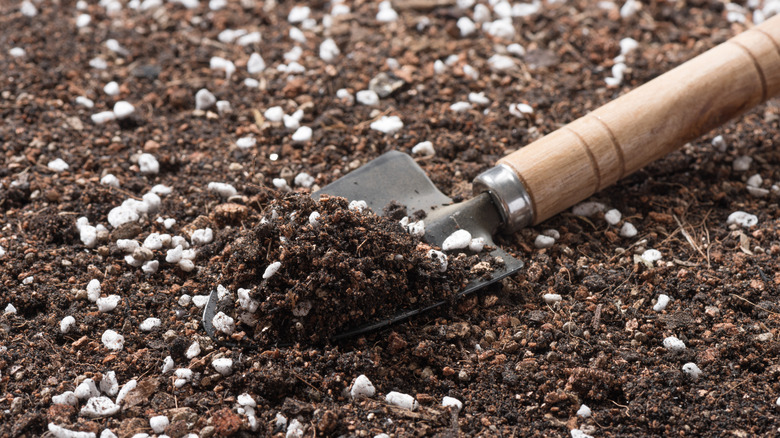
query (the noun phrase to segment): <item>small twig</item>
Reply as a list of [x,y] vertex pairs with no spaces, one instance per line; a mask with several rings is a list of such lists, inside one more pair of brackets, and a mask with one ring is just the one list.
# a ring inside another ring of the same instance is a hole
[[756,304],[745,298],[735,294],[729,294],[733,297],[744,301],[757,308],[777,316],[780,316],[780,313],[775,312]]
[[685,230],[684,226],[680,220],[677,216],[673,214],[673,217],[677,223],[680,228],[681,233],[682,233],[686,240],[702,257],[706,258],[706,255],[704,253],[696,243],[689,233]]

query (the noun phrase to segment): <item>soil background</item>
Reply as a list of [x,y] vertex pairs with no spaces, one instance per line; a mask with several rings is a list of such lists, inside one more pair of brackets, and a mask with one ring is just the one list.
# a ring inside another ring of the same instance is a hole
[[[464,301],[376,333],[337,343],[247,350],[218,346],[200,328],[201,309],[180,300],[181,295],[206,295],[216,287],[226,248],[258,221],[267,204],[252,202],[282,177],[304,196],[390,149],[408,151],[420,141],[432,141],[436,155],[416,159],[443,191],[458,200],[469,195],[471,179],[505,155],[750,27],[750,8],[745,24],[726,20],[735,7],[716,1],[646,2],[630,18],[596,1],[543,2],[535,14],[513,18],[514,38],[501,40],[480,30],[462,38],[457,19],[475,14],[448,1],[396,1],[397,22],[377,22],[378,2],[357,1],[326,30],[321,23],[332,4],[309,1],[314,27],[303,30],[304,44],[290,39],[289,2],[228,1],[225,8],[211,12],[206,1],[191,10],[172,2],[143,12],[125,7],[111,14],[92,1],[80,12],[74,0],[42,1],[34,18],[21,14],[19,1],[0,2],[0,247],[0,309],[12,304],[17,312],[0,315],[0,436],[41,436],[49,423],[98,434],[107,427],[120,437],[151,432],[149,417],[169,416],[168,435],[284,436],[276,415],[301,422],[304,436],[569,436],[574,428],[594,436],[769,436],[778,434],[780,245],[778,191],[770,188],[780,180],[780,103],[775,99],[593,196],[636,226],[638,235],[626,239],[599,214],[587,218],[567,212],[496,242],[527,264],[520,273]],[[75,224],[79,216],[107,226],[106,214],[128,198],[138,199],[158,183],[172,187],[158,211],[121,235],[141,241],[152,232],[187,235],[205,224],[214,227],[215,241],[199,248],[193,272],[162,262],[152,275],[126,264],[114,229],[94,248],[85,248]],[[52,404],[52,397],[74,388],[87,377],[99,380],[114,370],[120,385],[134,378],[140,383],[116,415],[95,419],[79,416],[79,407]],[[342,87],[354,94],[384,71],[403,84],[373,107],[335,96]],[[301,124],[313,128],[311,141],[294,142],[291,130],[263,118],[266,109],[279,105],[288,114],[303,109]],[[104,314],[83,297],[89,280],[100,279],[103,293],[122,297],[117,309]],[[640,42],[625,58],[627,69],[620,87],[605,86],[623,37]],[[137,112],[127,119],[95,125],[89,117],[122,99],[134,104]],[[525,48],[513,69],[493,72],[487,60],[514,42]],[[195,93],[204,87],[231,104],[233,112],[195,111]],[[217,39],[224,29],[259,30],[263,40],[245,47]],[[348,389],[359,374],[366,374],[378,391],[374,397],[352,401]],[[194,372],[192,381],[179,388],[162,368],[165,357]],[[305,73],[287,74],[277,69],[293,46],[300,46]],[[392,136],[371,129],[370,123],[384,115],[399,115],[405,126]],[[385,403],[384,396],[393,390],[415,396],[421,407],[412,412]],[[258,431],[237,408],[237,397],[246,392],[257,402]],[[459,113],[448,108],[473,92],[484,92],[490,103]],[[727,217],[738,209],[756,215],[759,223],[749,228],[727,225]],[[213,55],[234,61],[237,69],[230,79],[208,67]],[[319,59],[319,44],[330,36],[342,52],[329,64]],[[142,152],[153,154],[161,165],[157,174],[141,174],[137,160]],[[125,336],[124,349],[111,352],[100,340],[108,328]],[[548,228],[561,235],[550,249],[535,249],[535,237]],[[245,63],[256,50],[269,65],[263,73],[248,75]],[[228,201],[207,188],[210,182],[231,183],[239,192]],[[747,179],[759,173],[769,194],[762,197],[749,194]],[[218,356],[233,359],[233,374],[223,377],[210,364]],[[661,342],[673,334],[688,346],[684,351],[668,351]],[[649,248],[660,251],[663,259],[649,265],[635,258]],[[298,187],[292,181],[302,171],[314,176],[315,188]],[[147,317],[159,317],[163,325],[147,333],[137,328]],[[441,406],[443,395],[463,401],[459,414]],[[690,361],[702,368],[701,378],[692,380],[681,368]],[[664,312],[652,310],[659,293],[672,297]],[[77,320],[72,330],[63,335],[59,322],[70,314]],[[236,139],[252,135],[258,143],[249,149],[237,148]],[[508,107],[521,102],[534,111],[519,118]],[[119,96],[107,96],[102,89],[110,80],[119,82]],[[99,183],[107,172],[119,178],[120,189]],[[103,43],[114,38],[128,52],[117,55]],[[735,171],[735,159],[753,157],[748,171]],[[60,157],[70,169],[57,173],[47,165]],[[541,297],[548,293],[562,294],[562,302],[549,306]],[[83,12],[92,16],[90,25],[78,29],[75,18]],[[184,350],[197,341],[203,352],[188,360]],[[154,220],[158,216],[177,219],[170,231]],[[77,95],[95,100],[92,110],[75,103]],[[95,56],[108,61],[105,71],[89,66]],[[588,419],[575,415],[584,403],[594,412]],[[711,145],[717,134],[725,139],[725,151]],[[434,61],[448,61],[443,72],[434,73]],[[24,57],[9,56],[12,46],[25,49]],[[245,86],[247,76],[258,80],[257,86]]]

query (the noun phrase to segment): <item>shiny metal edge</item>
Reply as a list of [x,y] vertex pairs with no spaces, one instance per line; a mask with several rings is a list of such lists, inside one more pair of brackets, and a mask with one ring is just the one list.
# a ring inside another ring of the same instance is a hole
[[502,231],[511,233],[532,224],[534,219],[534,212],[530,197],[523,183],[512,168],[504,164],[499,164],[477,176],[473,182],[473,188],[475,195],[487,191],[493,200],[503,219]]

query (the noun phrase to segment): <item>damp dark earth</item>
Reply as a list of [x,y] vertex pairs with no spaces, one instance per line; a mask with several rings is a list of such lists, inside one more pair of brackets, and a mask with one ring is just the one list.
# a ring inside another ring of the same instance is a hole
[[[389,150],[407,151],[446,195],[457,201],[471,197],[473,179],[497,160],[779,12],[778,0],[734,2],[423,0],[278,2],[271,0],[5,0],[0,9],[0,436],[104,437],[319,436],[403,437],[412,436],[773,436],[780,433],[780,100],[771,100],[542,224],[494,239],[497,246],[526,264],[519,272],[464,298],[455,296],[469,282],[501,264],[473,254],[442,253],[419,238],[424,216],[395,204],[379,213],[334,196],[315,201],[311,194]],[[334,341],[337,334],[442,300],[446,305],[379,330]],[[209,335],[201,324],[212,293],[217,297]]]

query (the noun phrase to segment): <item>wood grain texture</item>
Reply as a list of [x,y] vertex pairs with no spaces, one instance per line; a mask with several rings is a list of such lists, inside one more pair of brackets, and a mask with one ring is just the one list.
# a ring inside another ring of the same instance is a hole
[[526,186],[535,212],[534,223],[541,222],[691,141],[770,98],[780,94],[780,16],[776,16],[763,23],[696,57],[554,132],[503,158],[498,162],[512,167]]

